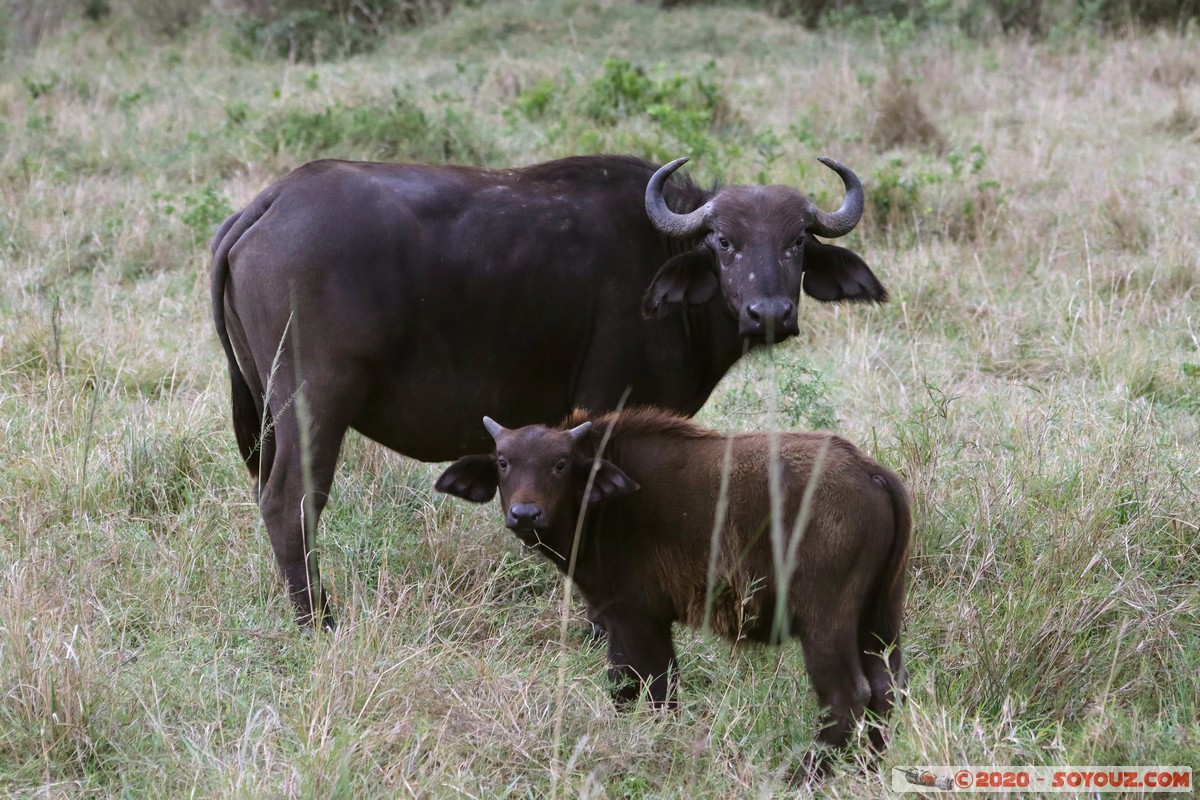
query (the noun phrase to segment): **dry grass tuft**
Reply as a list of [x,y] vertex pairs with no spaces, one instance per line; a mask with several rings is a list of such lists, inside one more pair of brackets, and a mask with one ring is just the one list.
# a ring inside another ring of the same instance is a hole
[[45,573],[34,561],[12,564],[0,579],[0,652],[5,656],[0,663],[0,680],[6,688],[0,707],[0,720],[7,732],[5,747],[37,757],[47,765],[62,764],[76,774],[83,774],[96,755],[102,738],[96,728],[95,711],[104,705],[103,666],[93,650],[94,641],[86,632],[90,626],[76,623],[74,603],[59,587],[38,585],[38,576]]
[[884,81],[875,92],[875,111],[870,126],[869,141],[885,149],[908,147],[939,153],[945,152],[946,138],[932,120],[910,78],[900,75],[898,67],[892,67]]
[[1114,187],[1101,197],[1096,207],[1098,239],[1097,244],[1104,247],[1114,247],[1120,250],[1130,252],[1144,252],[1152,240],[1154,232],[1142,203],[1125,187]]
[[1194,144],[1200,142],[1200,115],[1193,108],[1182,91],[1177,91],[1175,102],[1171,114],[1161,122],[1160,127],[1165,133],[1181,139],[1187,143]]
[[1195,59],[1179,52],[1168,52],[1163,54],[1160,61],[1151,68],[1149,73],[1151,80],[1169,89],[1177,89],[1194,84],[1200,79],[1200,66]]

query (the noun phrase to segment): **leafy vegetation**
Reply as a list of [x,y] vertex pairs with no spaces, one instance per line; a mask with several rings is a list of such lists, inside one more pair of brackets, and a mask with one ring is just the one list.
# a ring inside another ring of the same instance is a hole
[[240,36],[258,53],[271,54],[291,60],[310,61],[343,57],[372,50],[391,30],[438,19],[456,6],[477,5],[481,0],[287,0],[271,2],[260,0],[238,0],[244,14],[239,23]]
[[660,10],[655,3],[530,0],[425,4],[419,20],[381,19],[369,48],[314,47],[315,62],[281,61],[266,44],[245,45],[239,4],[204,5],[178,27],[139,14],[136,0],[0,5],[0,330],[0,795],[18,796],[434,796],[724,797],[780,795],[812,736],[816,712],[796,649],[735,651],[701,632],[679,633],[684,698],[676,714],[616,714],[605,692],[602,648],[588,643],[583,615],[553,571],[514,545],[492,507],[473,507],[432,494],[437,470],[351,437],[319,539],[343,625],[334,637],[296,632],[228,423],[228,383],[209,317],[207,241],[218,221],[289,170],[314,157],[385,158],[506,166],[599,149],[694,159],[684,169],[706,181],[791,183],[828,209],[840,202],[841,182],[815,159],[826,154],[852,166],[866,183],[868,215],[847,243],[866,257],[893,295],[885,307],[829,307],[802,296],[797,340],[742,360],[699,416],[720,429],[833,428],[899,471],[912,489],[916,527],[905,643],[912,681],[880,771],[841,770],[824,790],[835,799],[883,795],[894,764],[1200,764],[1200,550],[1200,353],[1196,159],[1200,145],[1198,32],[1184,24],[1155,31],[1044,26],[1045,38],[995,36],[965,48],[959,29],[901,21],[840,24],[828,8],[819,35],[741,2]]
[[439,119],[431,120],[429,114],[393,89],[393,102],[349,107],[336,101],[315,112],[296,109],[281,110],[261,121],[256,139],[272,154],[286,153],[298,160],[349,153],[359,157],[381,160],[483,164],[491,159],[491,145],[478,134],[468,111],[443,106]]
[[694,5],[750,7],[783,17],[798,19],[809,27],[833,27],[861,25],[865,22],[921,29],[950,26],[972,35],[1021,31],[1038,35],[1080,26],[1114,29],[1130,25],[1181,27],[1200,18],[1200,6],[1190,0],[971,0],[967,2],[951,2],[945,0],[794,0],[659,0],[664,9]]

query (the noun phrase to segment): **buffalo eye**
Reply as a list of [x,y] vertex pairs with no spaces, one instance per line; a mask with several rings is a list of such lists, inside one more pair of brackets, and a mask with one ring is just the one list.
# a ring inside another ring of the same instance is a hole
[[500,471],[507,471],[509,465],[506,459],[502,456],[497,458],[497,466]]
[[567,464],[566,459],[560,459],[554,466],[553,470],[555,474],[562,474],[566,468]]
[[727,238],[723,236],[718,236],[717,240],[720,247],[725,250],[729,250],[731,248],[731,244]]

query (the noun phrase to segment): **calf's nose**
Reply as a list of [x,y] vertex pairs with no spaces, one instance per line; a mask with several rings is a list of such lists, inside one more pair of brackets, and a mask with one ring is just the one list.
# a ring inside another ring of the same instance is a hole
[[506,516],[506,526],[510,529],[539,529],[545,527],[545,519],[541,506],[535,503],[514,503],[509,509]]

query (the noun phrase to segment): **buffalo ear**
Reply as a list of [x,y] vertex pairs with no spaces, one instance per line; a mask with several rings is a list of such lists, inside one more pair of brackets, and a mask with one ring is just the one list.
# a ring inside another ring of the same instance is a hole
[[825,301],[884,302],[888,299],[888,293],[862,258],[850,250],[809,239],[804,248],[804,269],[802,286],[805,293],[818,300]]
[[720,287],[713,269],[712,254],[707,247],[702,246],[671,258],[662,266],[652,281],[643,298],[643,315],[647,318],[660,318],[666,315],[672,306],[686,304],[701,304],[711,299]]
[[434,487],[437,491],[449,494],[472,502],[483,503],[490,501],[496,493],[498,486],[495,462],[490,455],[471,455],[459,459],[446,469],[436,482]]
[[[641,486],[609,460],[597,459],[598,468],[595,475],[587,501],[590,506],[598,503],[631,494],[639,490]],[[581,480],[586,482],[593,461],[579,461],[579,472]],[[586,483],[579,488],[584,488]]]

